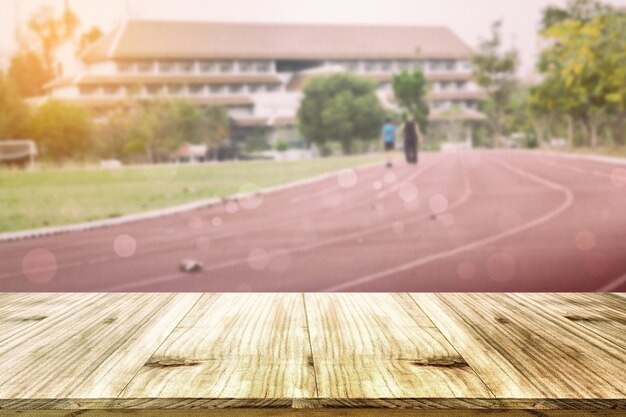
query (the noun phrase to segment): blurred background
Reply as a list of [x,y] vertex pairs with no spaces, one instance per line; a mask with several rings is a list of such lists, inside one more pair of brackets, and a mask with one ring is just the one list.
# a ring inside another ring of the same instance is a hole
[[[0,0],[0,290],[175,290],[292,291],[620,290],[626,283],[626,200],[626,2],[622,0],[442,1],[287,1],[111,0]],[[407,115],[412,114],[420,129],[418,165],[403,162]],[[399,127],[394,151],[385,156],[381,131],[385,123]],[[277,190],[296,181],[301,185]]]

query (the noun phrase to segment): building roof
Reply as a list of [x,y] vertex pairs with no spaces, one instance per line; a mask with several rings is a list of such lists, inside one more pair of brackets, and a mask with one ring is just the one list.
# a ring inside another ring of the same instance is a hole
[[418,56],[422,58],[447,59],[470,58],[472,49],[449,29],[442,26],[408,26],[293,24],[191,22],[169,21],[130,20],[102,38],[83,53],[81,58],[88,62],[110,59],[170,58],[175,59],[189,58],[250,59],[351,59],[355,58],[390,59],[410,59]]

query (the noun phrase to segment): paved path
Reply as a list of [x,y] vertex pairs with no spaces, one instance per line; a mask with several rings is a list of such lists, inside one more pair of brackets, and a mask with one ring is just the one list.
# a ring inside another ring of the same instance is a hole
[[[597,161],[576,160],[556,155],[515,152],[473,152],[442,154],[423,154],[418,167],[398,163],[393,169],[375,167],[264,196],[260,199],[227,204],[169,217],[89,231],[0,244],[0,290],[5,291],[591,291],[624,291],[626,287],[626,167]],[[187,257],[204,263],[204,270],[195,274],[179,272],[179,262]]]

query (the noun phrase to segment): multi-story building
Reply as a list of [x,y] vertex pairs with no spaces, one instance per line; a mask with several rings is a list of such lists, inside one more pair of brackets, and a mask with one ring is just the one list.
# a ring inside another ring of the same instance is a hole
[[81,55],[79,65],[46,86],[50,97],[74,102],[97,110],[119,105],[130,97],[171,99],[183,98],[199,105],[221,104],[228,107],[230,115],[239,128],[263,127],[291,129],[295,126],[297,111],[307,80],[316,75],[349,70],[378,82],[378,96],[384,106],[395,107],[391,85],[392,75],[404,69],[422,68],[431,87],[428,96],[432,121],[445,119],[449,108],[455,107],[455,119],[472,120],[482,119],[476,104],[485,96],[472,79],[471,59],[472,49],[446,27],[227,23],[148,21],[130,20],[104,36]]

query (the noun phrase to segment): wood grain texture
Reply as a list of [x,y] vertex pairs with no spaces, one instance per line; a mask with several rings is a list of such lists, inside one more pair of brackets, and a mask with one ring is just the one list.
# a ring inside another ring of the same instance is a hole
[[104,295],[83,295],[88,301],[79,306],[69,304],[67,309],[18,332],[0,342],[0,357],[8,359],[0,361],[0,398],[36,398],[40,399],[69,398],[115,398],[175,326],[198,300],[201,295],[193,294],[108,294]]
[[[538,305],[542,303],[543,295],[525,294],[411,294],[415,300],[487,384],[497,397],[503,398],[624,399],[626,389],[626,377],[624,363],[626,352],[623,348],[600,337],[596,333]],[[602,302],[602,297],[596,297],[597,302]]]
[[[553,411],[549,410],[545,411],[503,410],[494,411],[476,410],[388,410],[382,411],[378,409],[359,409],[305,410],[273,409],[275,410],[253,409],[203,410],[151,410],[133,410],[131,415],[138,417],[166,417],[170,416],[191,417],[324,417],[332,416],[337,417],[477,417],[618,417],[623,414],[616,410],[610,411]],[[0,417],[77,417],[76,411],[61,410],[7,411],[0,410]],[[80,417],[114,417],[128,415],[128,410],[88,410],[80,413]]]
[[363,398],[362,406],[368,406],[367,398],[428,398],[467,397],[471,398],[494,397],[489,390],[458,352],[407,295],[399,294],[306,294],[305,298],[309,320],[312,347],[320,397],[339,398]]
[[0,415],[101,416],[132,414],[153,416],[166,415],[248,416],[317,415],[372,416],[385,415],[456,416],[529,416],[626,415],[626,377],[624,367],[626,339],[626,298],[618,294],[227,294],[0,294]]
[[229,294],[206,294],[152,356],[128,385],[120,398],[148,398],[156,396],[170,398],[281,398],[316,397],[315,377],[311,357],[304,306],[301,294]]

